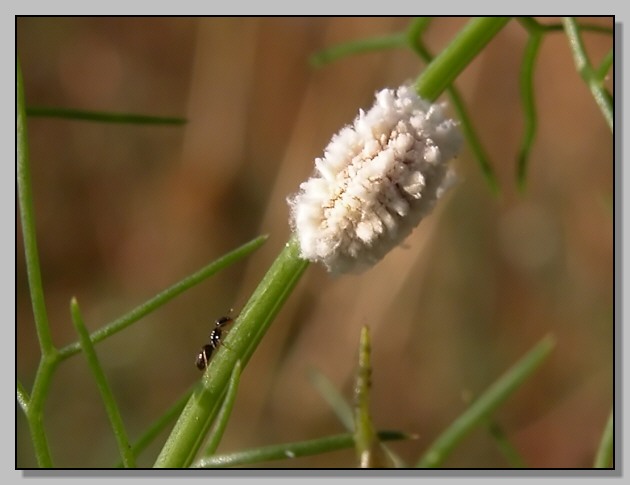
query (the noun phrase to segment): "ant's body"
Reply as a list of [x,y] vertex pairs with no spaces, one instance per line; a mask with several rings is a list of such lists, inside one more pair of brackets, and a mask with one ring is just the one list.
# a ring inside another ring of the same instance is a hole
[[224,327],[233,321],[233,319],[229,317],[225,316],[216,320],[214,329],[211,331],[209,344],[203,346],[196,359],[196,365],[199,370],[203,370],[207,367],[212,355],[213,351],[217,349],[221,342],[222,331]]

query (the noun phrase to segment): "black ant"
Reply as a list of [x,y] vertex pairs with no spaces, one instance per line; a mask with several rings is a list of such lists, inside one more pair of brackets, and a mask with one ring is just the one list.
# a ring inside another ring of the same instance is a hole
[[207,367],[212,355],[213,351],[216,350],[221,343],[221,339],[223,328],[234,320],[230,317],[224,316],[215,321],[215,328],[211,331],[209,344],[203,346],[196,359],[196,365],[199,370],[203,370]]

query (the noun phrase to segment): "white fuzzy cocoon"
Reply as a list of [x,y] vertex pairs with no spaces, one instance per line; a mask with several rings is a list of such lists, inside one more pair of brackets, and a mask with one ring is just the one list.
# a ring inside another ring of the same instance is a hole
[[324,156],[315,160],[315,175],[301,184],[298,193],[288,199],[291,209],[291,225],[298,238],[303,259],[322,263],[333,273],[360,272],[372,266],[406,238],[409,234],[430,211],[442,194],[452,185],[454,173],[448,162],[456,155],[461,144],[461,137],[454,120],[446,118],[441,105],[431,103],[419,98],[411,86],[401,86],[396,90],[384,89],[377,93],[373,107],[367,112],[361,110],[351,126],[344,127],[334,136],[325,150]]

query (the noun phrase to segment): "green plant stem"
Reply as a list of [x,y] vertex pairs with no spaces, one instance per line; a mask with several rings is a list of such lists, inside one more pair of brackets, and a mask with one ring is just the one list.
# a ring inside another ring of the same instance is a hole
[[129,113],[114,113],[87,111],[60,108],[30,107],[26,109],[26,114],[31,117],[41,117],[58,118],[76,120],[122,124],[124,123],[129,124],[172,125],[181,125],[186,123],[186,119],[174,117],[163,117],[133,114]]
[[403,47],[406,42],[406,33],[402,32],[386,36],[364,39],[337,45],[319,52],[310,57],[309,61],[312,66],[316,67],[320,67],[344,57],[357,54],[396,47]]
[[76,330],[79,335],[80,341],[89,366],[93,374],[100,393],[117,442],[124,466],[129,468],[135,466],[135,460],[127,435],[123,420],[108,382],[86,328],[83,321],[78,304],[75,298],[72,298],[70,305],[72,320]]
[[345,428],[349,431],[354,431],[354,418],[352,408],[327,377],[317,370],[310,370],[308,376],[311,383],[318,391],[331,408],[336,416]]
[[[313,455],[350,448],[354,445],[353,433],[346,433],[322,438],[299,442],[262,447],[257,449],[222,455],[215,455],[198,461],[194,466],[203,468],[226,467],[260,463],[265,461],[286,459]],[[378,432],[378,439],[382,441],[406,439],[410,437],[403,433],[392,431]]]
[[20,66],[18,61],[17,69],[17,183],[21,222],[24,242],[26,268],[36,328],[40,347],[42,354],[54,353],[54,347],[50,331],[45,303],[43,287],[38,254],[31,178],[29,160],[28,138],[27,133],[27,119],[25,109],[25,99],[23,81]]
[[207,443],[204,451],[204,455],[209,456],[215,453],[229,420],[236,398],[241,372],[241,366],[240,361],[237,361],[232,373],[226,393],[225,399],[223,401],[212,430],[209,435]]
[[371,347],[369,327],[365,326],[361,329],[359,351],[359,364],[356,379],[354,396],[355,400],[354,407],[354,428],[355,446],[360,468],[381,468],[386,467],[386,460],[373,425],[370,410],[370,397],[372,368],[371,363]]
[[52,467],[53,465],[43,423],[43,406],[52,373],[57,363],[57,351],[52,341],[45,302],[37,245],[31,178],[30,172],[24,87],[19,60],[16,66],[17,119],[16,128],[17,160],[17,184],[20,215],[25,252],[25,262],[34,318],[41,354],[41,358],[36,374],[27,415],[27,419],[36,457],[40,467]]
[[[452,83],[446,89],[459,120],[461,128],[470,149],[473,153],[488,184],[495,195],[499,195],[500,189],[498,181],[487,154],[483,146],[465,107],[465,104],[457,88]],[[410,46],[422,60],[428,63],[432,62],[433,56],[423,43],[421,35],[429,24],[428,18],[417,18],[410,26],[408,30],[408,41]]]
[[510,17],[483,17],[473,19],[465,26],[449,44],[427,67],[416,80],[416,89],[419,96],[430,101],[435,101],[439,96],[469,64],[498,32],[509,22]]
[[607,123],[612,132],[614,127],[613,110],[613,99],[603,85],[602,78],[598,77],[598,72],[592,66],[590,62],[580,34],[580,29],[575,19],[568,17],[564,17],[563,22],[578,72],[589,88]]
[[492,385],[460,416],[437,438],[417,463],[416,467],[425,468],[434,468],[439,467],[454,448],[473,428],[486,421],[491,414],[501,404],[533,373],[548,356],[555,345],[552,336],[547,336]]
[[596,76],[600,79],[605,79],[610,69],[613,65],[614,61],[614,49],[611,48],[604,57],[600,63],[599,67],[596,70]]
[[488,427],[491,435],[494,439],[496,444],[501,452],[508,461],[511,466],[515,468],[527,468],[527,465],[520,454],[509,440],[502,428],[495,422],[491,422]]
[[[147,448],[150,443],[172,422],[178,417],[192,393],[192,389],[191,389],[178,399],[176,403],[169,408],[166,412],[155,421],[131,447],[134,457],[138,457],[143,450]],[[115,466],[120,469],[123,465],[122,461]]]
[[155,467],[178,468],[190,466],[199,447],[216,414],[234,367],[238,359],[245,366],[255,349],[301,276],[308,265],[307,261],[300,259],[298,242],[292,237],[278,256],[248,301],[225,340],[224,344],[213,357],[204,374],[200,387],[193,393],[156,461]]
[[535,63],[543,37],[543,31],[539,29],[530,31],[530,37],[526,46],[520,78],[521,96],[525,120],[525,125],[523,137],[517,159],[517,168],[516,173],[517,185],[521,191],[525,191],[526,177],[529,155],[537,129],[537,120],[536,107],[534,99],[534,90],[533,75]]
[[41,357],[36,373],[27,414],[27,419],[37,461],[40,468],[53,468],[53,463],[43,422],[43,408],[53,374],[59,362],[59,360],[56,353],[49,353]]
[[609,416],[597,450],[594,462],[594,468],[613,468],[614,436],[614,413],[612,409]]
[[[92,343],[99,342],[122,330],[163,305],[185,291],[200,283],[220,270],[243,258],[257,249],[267,240],[268,236],[264,235],[258,237],[221,257],[200,270],[173,285],[114,321],[93,332],[90,336]],[[81,347],[79,342],[75,342],[59,350],[60,357],[64,359],[79,352]]]

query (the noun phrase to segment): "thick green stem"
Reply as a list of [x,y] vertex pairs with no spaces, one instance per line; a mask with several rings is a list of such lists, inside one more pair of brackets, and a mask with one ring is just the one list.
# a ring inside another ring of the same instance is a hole
[[233,328],[226,337],[224,344],[213,358],[205,373],[200,386],[192,395],[155,463],[155,467],[177,468],[190,466],[218,410],[236,362],[240,360],[244,367],[307,266],[308,262],[299,258],[299,246],[295,239],[291,238],[272,265],[237,319]]
[[416,81],[416,89],[419,96],[430,101],[436,100],[440,95],[470,63],[488,43],[509,21],[510,17],[482,17],[471,20],[436,58],[429,64]]

